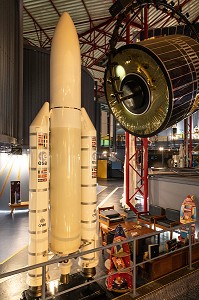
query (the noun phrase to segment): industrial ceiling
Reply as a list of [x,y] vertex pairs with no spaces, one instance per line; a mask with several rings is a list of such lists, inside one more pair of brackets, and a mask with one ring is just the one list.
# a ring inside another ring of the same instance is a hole
[[[117,16],[113,17],[109,10],[115,1],[111,0],[32,0],[23,0],[23,30],[24,42],[34,46],[43,48],[50,49],[53,33],[59,18],[63,12],[67,11],[71,16],[78,32],[80,44],[82,60],[82,65],[88,68],[98,82],[98,93],[103,92],[104,62],[110,46],[109,42],[116,24]],[[184,24],[182,19],[177,16],[167,9],[162,4],[168,4],[181,13],[186,16],[190,23],[194,24],[198,22],[199,18],[199,0],[134,0],[130,1],[126,0],[120,0],[121,3],[136,3],[140,4],[150,2],[150,5],[147,6],[147,29],[162,28]],[[146,15],[144,15],[144,9],[141,5],[129,13],[134,16],[131,21],[130,26],[130,42],[135,42],[140,32],[146,28]],[[126,43],[125,36],[118,41],[120,45]]]

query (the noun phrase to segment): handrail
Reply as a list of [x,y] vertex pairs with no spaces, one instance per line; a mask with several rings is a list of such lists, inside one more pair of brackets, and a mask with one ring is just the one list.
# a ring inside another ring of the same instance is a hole
[[[45,296],[45,276],[46,266],[53,264],[58,263],[64,260],[75,258],[75,259],[84,255],[108,249],[114,246],[121,245],[127,242],[133,242],[133,265],[124,270],[133,269],[133,296],[137,295],[136,294],[136,267],[144,264],[150,261],[152,261],[179,251],[181,251],[182,248],[177,249],[167,253],[161,254],[157,257],[151,259],[145,260],[139,263],[136,263],[136,244],[137,240],[144,239],[148,237],[154,236],[158,234],[170,231],[174,231],[179,230],[182,226],[189,227],[189,236],[191,236],[191,225],[196,223],[195,222],[191,222],[187,224],[181,224],[166,230],[155,231],[152,233],[145,234],[140,236],[133,237],[121,242],[114,243],[104,246],[97,247],[93,249],[85,251],[73,253],[69,255],[53,259],[46,262],[33,265],[27,267],[23,267],[18,269],[0,274],[0,279],[15,275],[35,269],[41,267],[42,269],[42,278],[44,278],[42,285],[42,300],[46,300],[51,299],[54,297],[71,291],[85,286],[90,284],[91,282],[86,282],[77,286],[71,288],[58,293],[52,296]],[[192,243],[191,238],[189,238],[189,245],[183,247],[183,249],[189,248],[189,269],[192,270],[192,248],[193,244]],[[95,277],[92,282],[96,282],[100,280],[104,279],[110,276],[108,273],[107,275],[103,275],[99,277]],[[199,243],[199,242],[195,242],[194,245]]]

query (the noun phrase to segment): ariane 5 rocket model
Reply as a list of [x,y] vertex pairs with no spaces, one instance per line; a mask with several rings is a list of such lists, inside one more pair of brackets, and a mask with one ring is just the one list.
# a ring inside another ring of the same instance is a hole
[[[50,69],[50,110],[48,101],[45,103],[30,126],[30,165],[29,204],[30,209],[29,216],[29,265],[47,261],[49,249],[55,254],[61,257],[79,251],[89,250],[95,248],[97,239],[96,230],[96,132],[85,110],[81,106],[81,63],[79,42],[75,27],[71,18],[67,13],[63,13],[55,30],[51,48]],[[42,276],[41,267],[28,272],[28,282],[29,288],[28,293],[30,297],[37,297],[41,295]],[[86,277],[93,277],[98,261],[96,253],[84,255],[78,261]],[[61,282],[67,283],[72,261],[66,260],[60,264],[61,276]]]

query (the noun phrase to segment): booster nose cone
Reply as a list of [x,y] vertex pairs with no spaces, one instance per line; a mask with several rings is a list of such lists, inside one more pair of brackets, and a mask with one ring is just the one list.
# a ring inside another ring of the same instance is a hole
[[78,36],[73,21],[68,13],[64,12],[61,17],[56,27],[52,42],[51,48],[50,69],[50,108],[59,107],[72,107],[80,109],[81,107],[81,92],[80,88],[81,84],[81,67],[80,50]]

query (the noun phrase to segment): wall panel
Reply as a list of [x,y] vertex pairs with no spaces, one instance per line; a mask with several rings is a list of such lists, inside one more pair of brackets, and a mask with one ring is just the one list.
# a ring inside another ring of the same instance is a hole
[[35,117],[45,101],[49,101],[50,97],[50,52],[42,49],[26,45],[24,47],[24,82],[23,86],[24,102],[23,106],[24,110],[23,140],[23,145],[28,147],[29,143],[29,127],[31,123]]
[[1,0],[0,3],[0,143],[13,142],[21,143],[22,135],[23,112],[22,101],[23,103],[22,88],[22,71],[23,47],[22,24],[22,0]]

